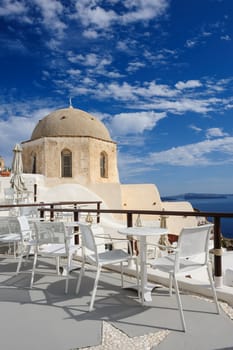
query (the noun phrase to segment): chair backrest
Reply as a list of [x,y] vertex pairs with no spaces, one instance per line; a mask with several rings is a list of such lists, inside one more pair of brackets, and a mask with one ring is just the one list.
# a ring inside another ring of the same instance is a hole
[[39,221],[41,222],[36,222],[34,223],[35,227],[35,231],[37,244],[41,245],[42,244],[52,244],[56,243],[65,244],[66,242],[66,230],[63,222],[47,222]]
[[20,231],[23,240],[31,239],[32,237],[32,231],[30,227],[29,223],[26,217],[24,216],[20,216],[18,217],[17,218],[19,224],[20,230]]
[[94,256],[97,262],[98,258],[97,249],[95,240],[94,233],[92,229],[90,224],[84,223],[79,223],[80,233],[81,231],[82,246],[84,254],[84,255],[88,255],[90,254],[94,255]]
[[22,206],[24,207],[20,207],[20,215],[23,216],[30,217],[35,218],[33,217],[38,217],[39,211],[38,212],[37,207],[31,206]]
[[15,233],[13,234],[19,233],[20,229],[19,221],[17,216],[0,216],[0,234],[7,235],[5,234]]
[[190,258],[195,256],[199,256],[203,255],[203,264],[207,263],[208,258],[209,246],[209,240],[211,231],[214,225],[212,224],[207,224],[200,226],[183,228],[180,234],[177,245],[178,250],[177,259],[182,258]]
[[13,202],[14,198],[14,189],[10,187],[11,188],[4,188],[4,197],[6,202],[9,203]]

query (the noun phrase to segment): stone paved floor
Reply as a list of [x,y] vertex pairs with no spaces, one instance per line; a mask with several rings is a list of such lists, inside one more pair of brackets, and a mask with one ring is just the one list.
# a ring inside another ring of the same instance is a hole
[[[79,270],[72,272],[68,295],[64,295],[64,279],[53,274],[47,275],[37,273],[33,290],[28,289],[30,277],[29,266],[25,267],[23,272],[15,277],[16,261],[8,259],[0,259],[0,266],[0,342],[2,350],[13,350],[17,349],[32,350],[68,350],[91,348],[96,349],[127,350],[134,349],[145,350],[149,349],[168,350],[172,349],[207,350],[233,349],[233,322],[231,316],[232,309],[223,302],[220,315],[215,314],[215,308],[213,303],[206,299],[186,294],[182,295],[182,299],[187,327],[187,333],[182,332],[175,296],[169,297],[167,289],[163,287],[154,290],[152,302],[142,306],[133,290],[120,288],[120,279],[119,274],[110,271],[104,272],[101,276],[94,309],[92,312],[88,312],[88,304],[93,283],[94,272],[89,270],[85,277],[78,297],[74,292]],[[134,279],[127,277],[128,286],[134,283]],[[52,267],[43,261],[44,266]]]

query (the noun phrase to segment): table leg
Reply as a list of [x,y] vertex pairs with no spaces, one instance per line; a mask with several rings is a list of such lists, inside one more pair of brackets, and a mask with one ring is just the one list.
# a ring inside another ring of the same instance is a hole
[[148,286],[147,277],[146,254],[146,238],[145,236],[141,236],[140,239],[140,264],[141,284],[141,292],[142,304],[144,304],[144,301],[148,302],[152,301],[151,290],[154,288],[151,288]]
[[141,236],[140,239],[140,267],[141,283],[141,287],[140,285],[141,291],[142,305],[144,305],[144,302],[147,301],[149,302],[152,301],[152,296],[151,294],[152,290],[157,286],[154,284],[149,284],[147,278],[147,268],[146,261],[147,257],[146,252],[146,236]]

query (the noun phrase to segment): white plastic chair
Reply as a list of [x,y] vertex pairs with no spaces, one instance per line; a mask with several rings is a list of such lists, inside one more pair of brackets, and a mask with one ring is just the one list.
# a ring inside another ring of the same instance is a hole
[[66,274],[65,293],[69,292],[68,291],[68,287],[69,273],[71,269],[71,264],[73,256],[76,254],[78,247],[72,243],[73,235],[68,235],[67,231],[63,222],[35,222],[35,232],[36,234],[35,241],[36,239],[34,258],[30,286],[32,288],[34,281],[34,276],[35,274],[38,256],[40,256],[48,258],[52,258],[56,260],[56,266],[57,274],[60,275],[60,258],[65,258],[66,261],[65,266]]
[[[93,311],[94,302],[97,290],[98,283],[102,267],[112,264],[121,264],[121,286],[123,289],[123,262],[127,262],[132,259],[135,259],[137,278],[137,286],[139,292],[139,283],[138,264],[137,257],[132,255],[132,252],[128,253],[122,249],[117,249],[102,251],[103,250],[98,251],[98,245],[96,242],[97,239],[101,238],[103,231],[101,226],[94,225],[93,228],[90,224],[84,223],[79,223],[80,230],[82,243],[82,265],[77,283],[76,292],[77,293],[79,292],[82,278],[84,274],[85,268],[85,263],[88,263],[96,267],[97,271],[95,280],[90,304],[89,311]],[[127,243],[130,243],[127,239],[123,241]],[[103,246],[103,242],[99,244]],[[128,246],[130,250],[130,244]]]
[[13,204],[14,202],[14,189],[10,187],[11,188],[4,188],[4,195],[5,203],[9,204]]
[[177,280],[177,276],[186,274],[194,270],[203,268],[203,267],[207,269],[208,276],[214,299],[216,306],[217,314],[220,312],[216,293],[212,276],[212,268],[209,256],[209,241],[211,230],[213,227],[212,223],[207,225],[193,227],[183,228],[179,236],[176,249],[172,246],[164,246],[166,249],[173,250],[173,252],[164,257],[156,259],[153,265],[154,268],[169,274],[169,288],[170,296],[172,293],[172,282],[174,282],[174,287],[177,299],[178,306],[183,329],[185,332],[186,327]]
[[17,219],[17,217],[13,216],[9,216],[7,217],[0,217],[0,245],[8,245],[8,251],[9,255],[11,252],[11,248],[13,245],[13,253],[15,258],[16,258],[18,245],[21,243],[21,236],[19,227]]
[[30,219],[31,218],[39,218],[39,212],[36,206],[23,206],[19,208],[20,212],[20,216],[25,216]]
[[35,241],[32,236],[32,231],[27,218],[26,216],[19,216],[17,218],[19,225],[21,239],[20,254],[19,262],[18,263],[16,273],[17,275],[20,271],[21,267],[25,254],[26,255],[26,259],[28,260],[31,249],[33,254],[34,253],[35,245]]

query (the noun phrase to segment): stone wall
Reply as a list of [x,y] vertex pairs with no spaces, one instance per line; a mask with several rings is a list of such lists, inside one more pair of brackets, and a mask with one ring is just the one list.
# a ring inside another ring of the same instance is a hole
[[[23,152],[22,153],[24,172],[27,173],[32,173],[33,165],[33,157],[36,156],[36,173],[44,175],[49,179],[51,178],[56,179],[55,183],[79,183],[83,185],[86,185],[94,183],[118,183],[119,179],[117,165],[117,153],[116,144],[111,141],[105,141],[89,137],[48,137],[22,143]],[[72,154],[72,178],[61,178],[61,153],[64,149],[69,150]],[[107,177],[100,177],[100,155],[102,151],[106,153],[108,161],[108,168]]]

